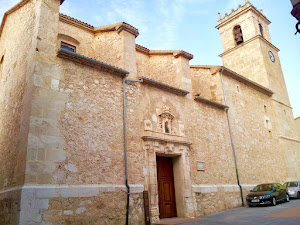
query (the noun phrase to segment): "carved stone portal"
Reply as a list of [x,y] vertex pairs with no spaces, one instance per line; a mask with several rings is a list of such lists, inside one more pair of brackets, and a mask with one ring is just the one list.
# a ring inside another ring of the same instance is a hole
[[143,136],[143,145],[145,156],[144,174],[145,176],[145,190],[149,190],[149,195],[150,213],[151,223],[159,222],[159,213],[158,194],[157,175],[156,156],[171,157],[173,162],[174,179],[177,213],[178,217],[195,217],[196,202],[193,199],[190,175],[189,152],[191,143],[188,143],[186,138],[176,136],[177,140],[170,140],[161,138],[158,136],[153,136],[150,134],[157,134],[157,132],[149,131],[147,136]]

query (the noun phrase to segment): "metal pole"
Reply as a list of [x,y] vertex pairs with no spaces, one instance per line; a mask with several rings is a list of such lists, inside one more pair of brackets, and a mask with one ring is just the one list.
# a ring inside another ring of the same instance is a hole
[[125,78],[123,78],[123,115],[124,133],[124,142],[125,166],[125,182],[127,189],[127,197],[126,214],[126,225],[130,224],[129,223],[129,203],[130,191],[130,187],[128,183],[128,168],[127,163],[128,165],[127,158],[127,137],[126,122],[127,124],[126,117],[126,97],[125,82]]
[[[229,108],[228,108],[224,110],[226,110],[226,112],[227,118],[229,130],[231,142],[231,144],[233,152],[235,164],[236,173],[238,185],[240,189],[242,204],[243,207],[244,205],[243,193],[242,186],[240,184],[238,169],[237,160],[236,155],[234,142],[232,133],[230,120],[229,115]],[[223,75],[222,76],[223,71],[223,67],[222,66],[221,72],[221,76],[222,88],[223,92],[224,100],[225,105],[227,105],[225,90],[224,86]]]

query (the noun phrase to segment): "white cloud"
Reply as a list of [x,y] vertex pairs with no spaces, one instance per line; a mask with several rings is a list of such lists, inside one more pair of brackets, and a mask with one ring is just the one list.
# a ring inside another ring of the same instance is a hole
[[[201,4],[210,2],[214,2],[217,0],[153,0],[149,1],[133,0],[112,0],[108,2],[103,0],[94,0],[89,3],[98,9],[94,11],[94,21],[98,22],[93,26],[101,26],[115,23],[123,21],[128,23],[139,29],[140,34],[137,40],[137,42],[150,48],[158,49],[173,49],[178,42],[178,36],[180,32],[180,25],[187,14],[204,14],[206,13]],[[190,11],[189,7],[195,5],[194,9],[202,9]]]

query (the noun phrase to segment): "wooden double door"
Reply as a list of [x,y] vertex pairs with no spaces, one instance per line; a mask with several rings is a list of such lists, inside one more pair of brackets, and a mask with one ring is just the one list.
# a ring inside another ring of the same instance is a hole
[[170,218],[175,217],[177,216],[176,207],[175,193],[174,182],[173,167],[172,158],[164,157],[158,157],[156,158],[157,162],[157,172],[158,186],[159,206],[160,218]]

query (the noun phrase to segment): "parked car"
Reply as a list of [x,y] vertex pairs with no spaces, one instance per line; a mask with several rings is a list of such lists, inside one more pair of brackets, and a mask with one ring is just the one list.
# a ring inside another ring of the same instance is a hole
[[256,205],[271,205],[275,206],[276,205],[278,201],[284,201],[289,202],[289,195],[288,195],[286,187],[280,184],[276,183],[267,183],[265,184],[261,184],[257,185],[253,190],[249,191],[252,192],[247,195],[247,203],[249,207]]
[[293,198],[298,198],[299,200],[300,196],[300,181],[295,181],[291,182],[287,182],[283,184],[287,189],[289,196]]

